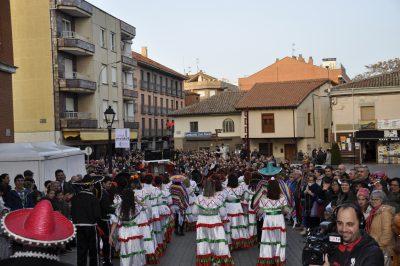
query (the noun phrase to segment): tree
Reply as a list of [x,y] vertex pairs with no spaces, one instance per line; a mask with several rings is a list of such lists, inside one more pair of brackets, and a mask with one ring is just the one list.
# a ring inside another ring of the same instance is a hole
[[367,78],[381,74],[390,73],[388,72],[396,71],[400,70],[400,58],[395,58],[385,61],[380,61],[374,64],[367,65],[364,67],[368,70],[367,71],[361,74],[356,75],[353,79],[353,81],[355,81]]
[[339,165],[341,162],[341,154],[338,143],[333,143],[331,149],[331,164],[334,165]]

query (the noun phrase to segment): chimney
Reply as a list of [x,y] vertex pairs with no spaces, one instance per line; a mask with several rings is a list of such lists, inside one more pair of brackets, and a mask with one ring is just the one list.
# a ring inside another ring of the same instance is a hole
[[308,64],[314,65],[313,64],[313,59],[310,55],[309,57]]
[[280,61],[279,60],[279,58],[276,58],[276,62]]
[[148,51],[146,46],[145,46],[141,48],[141,55],[147,58],[148,56]]
[[304,57],[303,59],[302,54],[299,54],[298,61],[303,62],[305,62]]

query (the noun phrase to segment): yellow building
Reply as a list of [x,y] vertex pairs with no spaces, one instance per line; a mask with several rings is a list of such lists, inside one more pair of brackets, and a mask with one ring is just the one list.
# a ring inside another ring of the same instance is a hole
[[14,62],[19,66],[19,70],[13,78],[14,96],[13,94],[14,108],[15,142],[38,141],[48,141],[77,146],[98,146],[97,153],[101,153],[100,148],[108,139],[103,112],[110,105],[116,113],[116,119],[113,128],[131,128],[131,138],[136,138],[137,123],[133,123],[134,109],[137,93],[133,85],[133,71],[137,63],[131,56],[131,45],[137,31],[134,27],[114,17],[83,0],[59,0],[55,1],[41,0],[19,0],[11,2],[11,11],[14,51]]

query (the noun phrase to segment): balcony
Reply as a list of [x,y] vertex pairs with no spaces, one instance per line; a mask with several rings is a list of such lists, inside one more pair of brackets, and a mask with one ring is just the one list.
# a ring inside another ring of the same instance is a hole
[[157,106],[153,106],[154,109],[153,114],[155,115],[159,115],[159,108]]
[[138,96],[138,92],[134,90],[133,89],[133,85],[127,84],[123,84],[123,97],[128,99],[133,98],[137,98]]
[[96,82],[92,81],[87,77],[83,75],[76,72],[73,72],[72,78],[59,79],[59,81],[60,91],[65,92],[77,93],[82,94],[91,94],[95,92],[96,90]]
[[149,82],[147,87],[149,92],[153,92],[154,90],[154,83],[150,82]]
[[65,129],[70,128],[89,128],[93,129],[98,127],[98,121],[94,119],[92,119],[92,115],[91,113],[79,112],[63,112],[65,113],[61,113],[61,127]]
[[61,37],[59,38],[58,39],[58,50],[75,55],[90,56],[94,54],[95,52],[95,45],[87,40],[88,39],[81,36],[79,36],[76,32],[70,31],[65,31],[61,33]]
[[147,114],[148,109],[147,105],[142,104],[141,107],[141,114]]
[[148,86],[148,85],[147,81],[141,80],[141,84],[140,82],[141,86],[140,88],[142,89],[140,90],[147,90]]
[[57,0],[57,9],[64,13],[65,13],[73,17],[91,17],[93,13],[93,9],[92,5],[87,2],[83,0]]
[[126,128],[138,130],[139,128],[139,122],[134,122],[133,118],[126,118],[124,121],[124,128]]
[[359,120],[359,130],[373,130],[377,128],[377,121],[375,120]]
[[154,106],[148,105],[146,105],[147,109],[147,114],[154,114]]
[[136,29],[135,27],[128,24],[123,21],[121,21],[121,39],[124,40],[131,40],[135,38],[136,33]]
[[155,88],[154,92],[160,93],[161,89],[161,85],[159,84],[155,84],[154,90]]
[[137,61],[130,57],[122,55],[121,58],[122,66],[123,70],[131,70],[135,67],[137,66]]
[[169,87],[168,88],[167,86],[165,95],[170,96],[171,96],[171,91]]
[[166,86],[164,85],[163,84],[160,88],[160,94],[163,95],[164,95],[166,90]]
[[137,80],[135,77],[133,80],[133,88],[137,88]]
[[134,112],[135,114],[138,113],[138,104],[136,103],[134,103]]

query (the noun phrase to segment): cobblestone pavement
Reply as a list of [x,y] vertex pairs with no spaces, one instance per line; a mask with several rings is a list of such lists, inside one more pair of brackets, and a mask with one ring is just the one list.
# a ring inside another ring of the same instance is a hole
[[[165,266],[188,266],[195,265],[195,256],[196,248],[195,237],[195,232],[188,232],[182,237],[173,236],[172,240],[160,261],[160,265]],[[297,266],[301,265],[301,253],[304,245],[304,241],[297,231],[296,231],[288,227],[287,238],[288,246],[286,252],[288,266]],[[244,266],[249,266],[256,265],[259,251],[258,246],[249,249],[235,250],[232,254],[234,259],[235,265]],[[61,256],[61,261],[70,263],[76,266],[76,251],[74,248],[73,251]],[[115,266],[119,265],[119,260],[115,259],[113,262]]]

